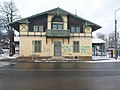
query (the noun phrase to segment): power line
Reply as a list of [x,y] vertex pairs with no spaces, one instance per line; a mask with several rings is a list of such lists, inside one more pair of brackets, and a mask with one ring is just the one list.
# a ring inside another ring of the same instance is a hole
[[[99,22],[97,23],[105,23],[110,22],[114,22],[114,20],[112,18],[111,20],[107,20]],[[116,20],[119,21],[120,19],[120,18],[118,19]]]
[[97,23],[102,23],[113,22],[115,20],[108,20],[99,22]]

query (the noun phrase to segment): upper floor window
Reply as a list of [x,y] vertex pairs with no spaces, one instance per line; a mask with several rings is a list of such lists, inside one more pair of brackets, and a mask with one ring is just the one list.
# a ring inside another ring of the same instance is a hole
[[38,31],[38,26],[36,25],[33,26],[33,31]]
[[80,33],[80,27],[71,27],[71,33]]
[[61,17],[59,16],[55,16],[52,20],[52,26],[51,24],[52,28],[52,29],[57,30],[62,30],[63,28],[63,21]]
[[38,25],[34,25],[33,27],[33,31],[38,32],[43,32],[43,26]]
[[43,32],[43,26],[39,26],[39,31],[42,32]]

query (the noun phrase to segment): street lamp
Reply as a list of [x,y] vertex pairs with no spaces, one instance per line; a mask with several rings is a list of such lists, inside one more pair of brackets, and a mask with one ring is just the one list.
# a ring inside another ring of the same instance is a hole
[[120,9],[119,7],[116,11],[115,9],[115,58],[117,61],[118,55],[117,47],[118,49],[117,45],[118,47],[117,43],[118,45],[117,40],[117,26],[116,13],[119,9],[120,11]]

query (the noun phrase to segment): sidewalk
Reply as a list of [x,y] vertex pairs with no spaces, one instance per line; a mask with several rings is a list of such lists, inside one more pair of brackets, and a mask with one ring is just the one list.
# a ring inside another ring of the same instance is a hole
[[[58,60],[60,61],[52,60],[35,60],[31,62],[75,62],[89,63],[99,63],[112,62],[120,62],[120,57],[116,60],[113,58],[109,58],[109,56],[92,56],[93,60],[92,61],[88,61],[76,60],[60,60],[62,61]],[[15,56],[10,57],[9,55],[9,51],[8,50],[4,50],[5,53],[1,55],[0,56],[0,60],[3,61],[11,62],[12,61],[16,61],[20,62],[18,61],[22,62],[20,61],[25,62],[23,61],[25,60],[22,60],[16,59],[20,56],[17,54],[13,55]],[[28,60],[30,63],[31,61],[30,59],[30,61]],[[27,62],[27,60],[25,61],[26,62]]]
[[102,63],[107,62],[120,62],[120,57],[118,57],[117,61],[115,58],[111,58],[108,56],[92,56],[93,60],[93,62],[99,63],[100,61],[101,63],[104,62]]

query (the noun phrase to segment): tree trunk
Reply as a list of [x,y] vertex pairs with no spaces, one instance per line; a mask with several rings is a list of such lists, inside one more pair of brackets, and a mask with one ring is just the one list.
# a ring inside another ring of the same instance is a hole
[[14,30],[13,32],[12,27],[10,27],[10,49],[9,56],[13,56],[15,54],[15,50],[14,37]]

